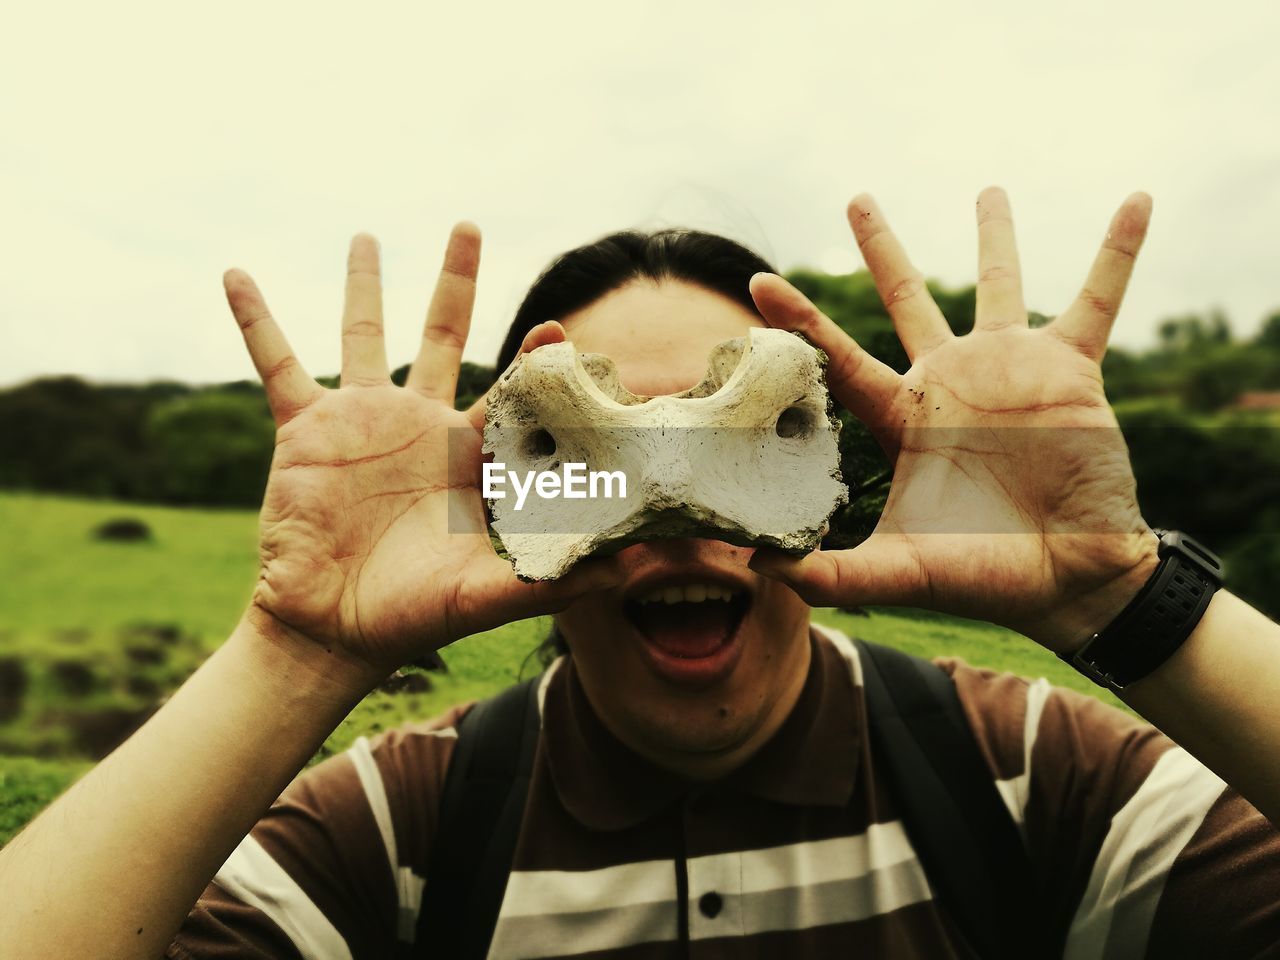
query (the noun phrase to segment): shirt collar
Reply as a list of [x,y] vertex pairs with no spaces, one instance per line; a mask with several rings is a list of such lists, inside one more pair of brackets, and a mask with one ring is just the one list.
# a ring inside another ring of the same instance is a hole
[[811,655],[808,675],[796,704],[776,733],[745,763],[716,784],[696,784],[658,766],[635,753],[612,734],[597,717],[586,696],[571,657],[550,678],[544,703],[543,720],[544,742],[554,786],[565,808],[588,829],[613,830],[632,826],[656,814],[686,794],[701,789],[745,793],[782,804],[844,807],[852,795],[864,724],[849,665],[830,641],[811,629]]

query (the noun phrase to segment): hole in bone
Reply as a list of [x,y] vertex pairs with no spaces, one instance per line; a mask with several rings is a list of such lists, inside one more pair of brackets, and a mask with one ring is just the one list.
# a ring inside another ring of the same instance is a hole
[[775,428],[777,435],[782,438],[801,438],[806,436],[810,433],[812,425],[810,416],[807,410],[798,406],[792,406],[783,411],[779,416]]
[[557,451],[557,444],[554,437],[546,430],[542,428],[535,428],[527,437],[525,443],[525,450],[527,457],[540,459],[552,456]]

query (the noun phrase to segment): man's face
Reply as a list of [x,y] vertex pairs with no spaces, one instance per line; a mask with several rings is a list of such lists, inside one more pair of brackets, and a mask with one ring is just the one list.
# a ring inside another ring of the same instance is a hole
[[[657,540],[625,548],[609,561],[619,565],[624,578],[620,586],[583,597],[557,616],[557,623],[570,648],[589,700],[610,731],[644,756],[686,775],[702,778],[718,777],[745,759],[768,738],[789,712],[807,674],[809,608],[787,587],[754,574],[746,565],[753,551],[710,539]],[[623,384],[634,393],[650,396],[680,392],[700,381],[712,346],[762,324],[757,315],[717,293],[680,281],[635,281],[562,320],[577,350],[605,354],[617,364]]]

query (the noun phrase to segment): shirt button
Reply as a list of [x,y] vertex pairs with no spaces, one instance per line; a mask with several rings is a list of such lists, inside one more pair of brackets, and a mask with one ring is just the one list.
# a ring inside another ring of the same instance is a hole
[[723,902],[722,897],[717,893],[713,891],[702,894],[698,904],[700,912],[709,919],[717,916],[723,907]]

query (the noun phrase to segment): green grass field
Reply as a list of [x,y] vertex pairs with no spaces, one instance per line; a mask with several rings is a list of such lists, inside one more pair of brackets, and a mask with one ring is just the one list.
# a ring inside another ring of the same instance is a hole
[[[0,845],[92,764],[112,735],[140,721],[149,707],[178,686],[230,632],[249,598],[256,567],[256,515],[245,511],[172,509],[29,495],[0,494],[0,526],[6,548],[0,555]],[[531,619],[458,642],[443,652],[450,672],[430,674],[431,690],[418,693],[373,692],[328,739],[316,759],[346,748],[356,737],[440,712],[450,704],[486,696],[538,666],[528,656],[548,629],[548,621]],[[823,609],[814,618],[856,635],[924,656],[957,655],[974,664],[1035,676],[1091,693],[1096,689],[1053,656],[1011,632],[984,624],[918,611],[876,609],[861,617]],[[149,542],[112,543],[96,540],[91,533],[102,521],[122,517],[142,519],[153,532]]]

